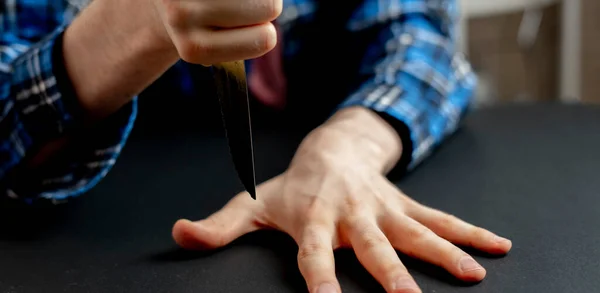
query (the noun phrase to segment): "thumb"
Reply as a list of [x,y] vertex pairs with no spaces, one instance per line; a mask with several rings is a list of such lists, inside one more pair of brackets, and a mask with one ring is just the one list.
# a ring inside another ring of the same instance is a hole
[[254,203],[243,199],[246,197],[251,200],[247,194],[240,194],[235,197],[220,210],[211,215],[207,218],[199,221],[194,222],[184,219],[178,220],[173,227],[172,235],[176,243],[185,249],[215,249],[225,246],[244,234],[252,232],[258,229],[259,227],[255,220],[255,212]]

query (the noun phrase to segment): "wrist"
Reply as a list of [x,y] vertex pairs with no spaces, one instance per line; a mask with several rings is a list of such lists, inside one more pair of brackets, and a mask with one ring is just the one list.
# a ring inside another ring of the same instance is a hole
[[143,50],[149,53],[160,54],[166,54],[170,59],[174,60],[178,59],[178,53],[168,34],[166,29],[162,23],[160,15],[153,4],[149,4],[147,0],[132,0],[128,1],[112,0],[104,1],[92,1],[90,5],[84,10],[80,14],[78,18],[87,17],[83,22],[88,23],[88,26],[95,25],[99,25],[98,31],[106,38],[101,41],[119,43],[123,45],[124,49],[130,47]]
[[352,145],[354,154],[361,154],[357,157],[371,161],[381,172],[386,173],[394,167],[401,157],[403,149],[401,139],[396,130],[388,123],[378,115],[371,110],[363,107],[350,107],[339,111],[335,114],[324,124],[320,127],[340,133],[336,136],[337,143],[347,144]]
[[[178,56],[174,46],[163,39],[157,31],[161,20],[154,15],[154,8],[138,0],[127,1],[107,0],[105,1],[92,1],[89,6],[82,11],[64,33],[62,51],[65,67],[72,84],[78,102],[89,120],[98,120],[116,111],[149,85],[178,60]],[[134,6],[138,4],[146,6],[143,10]]]

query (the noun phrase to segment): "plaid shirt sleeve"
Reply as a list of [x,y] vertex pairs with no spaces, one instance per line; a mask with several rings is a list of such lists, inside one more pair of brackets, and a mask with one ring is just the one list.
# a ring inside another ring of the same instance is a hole
[[[95,128],[81,131],[77,113],[78,106],[63,66],[61,51],[61,43],[63,30],[67,24],[64,18],[72,7],[63,0],[31,1],[4,1],[0,6],[0,191],[0,195],[23,200],[29,203],[39,199],[48,199],[56,202],[86,192],[103,178],[114,164],[125,142],[132,127],[136,112],[136,100]],[[18,172],[23,161],[41,146],[55,139],[62,137],[68,133],[81,133],[75,137],[65,158],[40,170]]]
[[457,15],[455,0],[365,0],[349,22],[349,29],[356,31],[367,29],[380,28],[379,38],[367,52],[363,65],[363,72],[369,76],[366,82],[340,106],[361,105],[387,115],[408,129],[404,135],[401,131],[402,140],[412,147],[405,150],[406,166],[410,170],[421,162],[450,134],[456,130],[461,118],[467,109],[477,81],[468,62],[456,50],[454,40],[455,19]]

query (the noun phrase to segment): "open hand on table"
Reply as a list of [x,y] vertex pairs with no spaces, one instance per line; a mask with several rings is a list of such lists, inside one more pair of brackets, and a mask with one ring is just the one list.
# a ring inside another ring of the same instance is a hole
[[422,292],[399,259],[396,250],[442,267],[461,280],[480,281],[487,272],[471,257],[453,244],[470,246],[492,254],[505,254],[511,247],[511,242],[484,229],[474,226],[448,214],[422,205],[405,195],[384,176],[400,157],[402,148],[399,137],[382,119],[364,109],[352,108],[338,113],[329,121],[309,134],[300,145],[287,171],[258,186],[256,202],[246,193],[238,194],[223,208],[207,218],[196,222],[180,219],[173,228],[173,236],[177,243],[186,249],[209,249],[223,246],[243,235],[262,228],[278,229],[292,236],[299,246],[298,265],[311,293],[328,293],[341,292],[335,273],[333,251],[338,248],[352,248],[361,263],[389,293]]

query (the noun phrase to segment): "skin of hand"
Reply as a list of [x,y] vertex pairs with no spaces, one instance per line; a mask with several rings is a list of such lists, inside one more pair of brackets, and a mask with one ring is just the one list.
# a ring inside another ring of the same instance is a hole
[[389,293],[422,292],[398,257],[396,250],[442,267],[461,280],[477,282],[483,279],[487,272],[474,259],[453,244],[473,247],[491,254],[506,254],[513,243],[482,228],[474,226],[446,213],[424,206],[404,194],[384,176],[398,162],[402,149],[400,138],[392,128],[378,116],[366,109],[356,107],[339,111],[327,122],[311,132],[300,145],[288,169],[283,173],[257,186],[257,201],[253,200],[245,193],[240,193],[229,201],[224,207],[207,218],[194,222],[182,218],[175,223],[172,232],[175,241],[182,247],[188,249],[212,249],[224,246],[242,235],[261,229],[277,229],[290,235],[298,245],[298,265],[311,293],[333,293],[342,292],[335,273],[333,250],[340,248],[352,248],[359,261],[383,287]]

